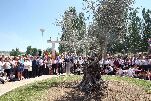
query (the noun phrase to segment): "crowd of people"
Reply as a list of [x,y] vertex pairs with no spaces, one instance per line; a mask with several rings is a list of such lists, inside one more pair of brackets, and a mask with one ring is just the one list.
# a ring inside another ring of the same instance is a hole
[[111,56],[104,60],[104,61],[100,61],[101,66],[103,63],[104,62],[104,66],[101,67],[103,67],[102,72],[102,74],[113,75],[127,76],[146,80],[151,80],[151,57],[146,55],[147,56],[143,55],[137,54],[139,55],[130,56],[132,57],[124,56],[123,57],[121,56],[113,57]]
[[50,56],[46,55],[47,56],[36,56],[24,55],[22,56],[13,57],[9,56],[0,56],[0,79],[4,84],[4,81],[20,81],[20,80],[32,78],[37,77],[43,75],[59,75],[65,73],[65,72],[69,75],[71,70],[75,71],[71,73],[73,73],[77,72],[78,70],[76,71],[75,68],[69,68],[72,67],[77,67],[77,69],[81,67],[80,66],[79,64],[82,64],[82,58],[78,58],[79,60],[74,66],[75,61],[73,61],[78,59],[73,58],[76,56],[72,55],[60,55],[55,57],[55,59]]
[[[8,56],[0,56],[0,80],[3,84],[5,80],[6,81],[16,81],[16,80],[20,81],[20,80],[32,78],[37,77],[43,75],[59,75],[65,73],[70,74],[70,72],[74,74],[80,74],[82,73],[83,65],[88,59],[88,57],[78,56],[77,56],[73,54],[67,54],[69,55],[61,54],[63,55],[59,55],[54,58],[51,58],[53,57],[47,55],[45,56],[34,56],[26,55],[14,57]],[[133,77],[147,80],[151,80],[151,58],[148,56],[141,55],[135,56],[135,55],[131,57],[125,56],[110,56],[106,59],[103,59],[99,61],[100,67],[100,73],[103,75],[116,75]]]

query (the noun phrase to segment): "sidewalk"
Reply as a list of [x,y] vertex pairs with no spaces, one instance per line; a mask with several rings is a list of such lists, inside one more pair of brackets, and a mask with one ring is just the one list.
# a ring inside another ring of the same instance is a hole
[[23,86],[27,84],[34,83],[32,82],[44,80],[49,78],[56,77],[58,76],[56,75],[44,75],[39,77],[34,78],[26,79],[19,81],[11,82],[7,82],[4,84],[0,84],[0,96],[18,87]]

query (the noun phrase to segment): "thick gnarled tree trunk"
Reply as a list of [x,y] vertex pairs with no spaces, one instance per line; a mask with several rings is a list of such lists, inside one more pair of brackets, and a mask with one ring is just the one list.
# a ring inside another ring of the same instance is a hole
[[92,100],[92,99],[96,101],[100,101],[100,100],[106,93],[107,84],[105,83],[101,77],[100,68],[99,61],[96,59],[91,59],[93,58],[89,59],[89,63],[86,64],[83,71],[84,73],[83,79],[78,86],[81,91],[85,93],[85,100],[87,101]]

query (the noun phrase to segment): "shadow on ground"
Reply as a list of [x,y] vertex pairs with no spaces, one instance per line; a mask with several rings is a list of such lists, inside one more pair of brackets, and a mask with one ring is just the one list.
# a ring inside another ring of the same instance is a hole
[[73,89],[69,92],[65,92],[65,93],[66,94],[59,99],[53,101],[84,101],[84,96],[80,91],[79,93],[78,89],[73,88],[75,89],[71,88],[69,89]]
[[[58,98],[57,96],[57,99],[52,100],[55,101],[101,101],[101,99],[100,98],[96,100],[88,99],[88,96],[87,96],[82,92],[79,90],[76,84],[77,84],[79,83],[74,84],[76,83],[63,83],[65,84],[61,84],[64,86],[60,87],[61,89],[57,91],[59,92],[60,90],[60,95],[62,95],[62,96]],[[104,98],[103,94],[104,96],[103,92],[101,95],[103,96],[101,98],[103,99]]]
[[[151,101],[151,94],[147,94],[141,87],[124,82],[114,81],[110,81],[108,82],[107,95],[103,97],[102,98],[97,100],[98,101]],[[64,83],[66,84],[62,84],[62,86],[56,87],[54,87],[47,91],[48,93],[44,96],[47,96],[46,99],[40,100],[41,101],[95,101],[93,100],[84,100],[88,97],[85,97],[83,93],[78,90],[77,88],[73,87],[73,85],[68,84]],[[78,84],[77,82],[76,84]]]

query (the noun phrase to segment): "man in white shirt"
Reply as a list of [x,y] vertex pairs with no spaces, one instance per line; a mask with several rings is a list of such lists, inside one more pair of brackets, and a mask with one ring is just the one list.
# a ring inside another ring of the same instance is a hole
[[128,71],[128,76],[130,77],[134,77],[135,72],[133,68],[129,68]]
[[103,60],[102,58],[99,62],[100,67],[103,67]]
[[8,80],[10,77],[10,72],[11,66],[9,65],[11,65],[8,58],[6,58],[5,61],[4,72],[6,76],[6,80]]
[[29,70],[28,72],[29,66],[29,62],[28,61],[30,60],[26,59],[25,58],[24,67],[24,78],[27,79],[29,78]]
[[109,59],[109,63],[113,68],[114,64],[112,63],[114,63],[112,59]]
[[139,59],[139,63],[141,67],[143,64],[143,59]]
[[79,56],[79,64],[82,65],[84,61],[81,56],[80,58]]
[[109,64],[109,60],[107,59],[106,59],[104,64],[107,65]]
[[138,58],[133,62],[137,65],[140,65],[140,60]]
[[39,72],[40,74],[39,73],[40,76],[43,75],[44,69],[44,63],[42,62],[44,62],[42,58],[40,58],[39,63],[40,68],[39,66]]
[[33,77],[32,76],[32,60],[29,59],[27,63],[28,63],[29,69],[28,68],[29,74],[29,78]]

